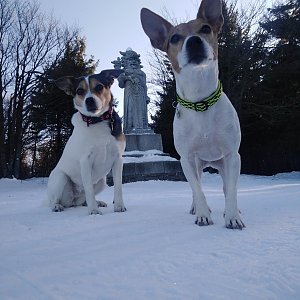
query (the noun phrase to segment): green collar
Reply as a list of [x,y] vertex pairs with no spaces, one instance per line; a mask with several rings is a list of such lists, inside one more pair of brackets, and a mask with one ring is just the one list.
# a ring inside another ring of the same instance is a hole
[[198,102],[193,102],[180,98],[180,97],[177,93],[177,102],[183,106],[183,107],[194,110],[198,112],[199,111],[203,112],[207,110],[208,110],[208,108],[215,104],[220,98],[222,93],[222,85],[220,81],[219,79],[218,84],[216,91],[214,92],[209,96]]

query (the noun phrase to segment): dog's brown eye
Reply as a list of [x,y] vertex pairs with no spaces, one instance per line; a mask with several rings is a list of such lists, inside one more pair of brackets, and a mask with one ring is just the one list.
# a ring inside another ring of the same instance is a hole
[[83,90],[85,89],[79,88],[76,90],[76,94],[80,96],[84,95],[85,91]]
[[170,43],[175,44],[176,44],[180,41],[181,37],[179,34],[176,34],[172,35],[172,36],[170,40]]
[[203,25],[201,29],[200,30],[201,33],[207,34],[211,33],[211,27],[208,25]]
[[101,84],[97,84],[99,85],[96,85],[94,89],[96,93],[100,92],[103,88],[103,85]]

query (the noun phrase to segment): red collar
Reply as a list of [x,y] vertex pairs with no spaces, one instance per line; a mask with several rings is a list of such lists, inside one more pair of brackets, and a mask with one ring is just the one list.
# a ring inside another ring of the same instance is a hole
[[111,106],[108,111],[107,111],[101,115],[97,117],[93,117],[84,115],[81,113],[80,112],[83,121],[86,122],[88,127],[90,126],[88,125],[94,124],[107,120],[111,120],[112,118],[112,114],[113,110],[112,106]]

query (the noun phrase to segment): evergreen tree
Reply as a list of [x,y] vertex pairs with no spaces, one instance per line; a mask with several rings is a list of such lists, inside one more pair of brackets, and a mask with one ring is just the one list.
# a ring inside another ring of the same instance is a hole
[[245,114],[249,113],[244,110],[244,104],[248,101],[254,87],[259,80],[261,67],[265,58],[265,51],[264,46],[266,38],[260,34],[259,30],[251,34],[251,23],[244,23],[244,19],[249,20],[250,17],[243,16],[242,18],[236,7],[236,2],[229,5],[225,2],[223,2],[222,8],[224,19],[224,23],[219,36],[219,76],[223,85],[223,89],[234,106],[238,113],[243,128],[243,119]]
[[[295,170],[300,169],[300,92],[300,0],[289,0],[284,4],[280,4],[269,10],[260,26],[264,29],[264,36],[267,47],[265,63],[262,67],[262,75],[258,83],[252,93],[252,99],[248,103],[248,110],[252,112],[247,121],[248,125],[248,129],[244,131],[245,140],[244,147],[246,154],[249,158],[247,169],[255,168],[257,173],[270,174]],[[256,158],[251,160],[251,157]]]
[[66,50],[62,58],[54,65],[49,66],[44,75],[40,77],[39,89],[34,94],[32,98],[31,124],[32,140],[30,144],[30,150],[32,154],[31,167],[31,176],[48,176],[50,172],[55,166],[60,158],[65,145],[71,134],[73,129],[71,122],[72,115],[75,113],[72,97],[67,95],[57,88],[52,82],[52,80],[68,75],[77,77],[90,74],[94,72],[97,64],[92,57],[86,61],[85,56],[85,42],[83,38],[78,38],[68,43]]
[[262,153],[257,153],[253,147],[255,143],[255,139],[259,138],[261,130],[258,127],[257,119],[261,117],[261,109],[256,105],[257,97],[253,92],[257,90],[265,71],[267,56],[266,46],[267,36],[262,32],[261,28],[257,28],[255,31],[251,30],[252,23],[242,22],[245,20],[251,20],[247,13],[241,14],[236,8],[236,2],[230,5],[223,1],[223,9],[224,23],[219,38],[219,71],[220,79],[223,85],[223,89],[236,109],[239,116],[242,135],[242,140],[240,150],[242,165],[242,173],[252,173],[261,172],[265,168],[262,164],[257,162],[263,160]]

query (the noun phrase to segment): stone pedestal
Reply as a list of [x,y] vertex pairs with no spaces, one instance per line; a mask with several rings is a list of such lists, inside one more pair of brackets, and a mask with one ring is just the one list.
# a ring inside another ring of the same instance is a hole
[[126,183],[140,181],[156,180],[177,181],[187,181],[184,175],[179,161],[155,161],[153,162],[140,162],[124,163],[123,172],[123,183]]
[[[174,158],[163,152],[162,142],[160,134],[156,134],[150,131],[146,133],[126,134],[126,149],[123,155],[123,183],[133,182],[137,181],[158,180],[187,181],[183,173],[180,162]],[[110,173],[107,178],[108,185],[113,185],[112,173]]]
[[149,132],[151,133],[146,133],[136,134],[132,133],[130,134],[126,134],[126,150],[124,151],[142,151],[153,150],[153,149],[161,151],[163,150],[162,145],[161,135],[153,133]]
[[[166,154],[161,151],[155,150],[139,151],[135,150],[135,151],[124,152],[123,159],[124,164],[123,167],[123,177],[122,182],[125,183],[140,181],[157,180],[180,181],[187,181],[183,173],[180,162]],[[110,173],[107,178],[108,185],[113,185],[112,173]]]

